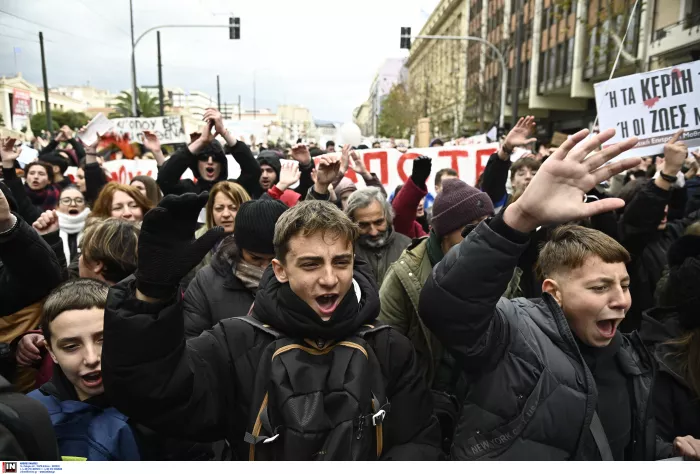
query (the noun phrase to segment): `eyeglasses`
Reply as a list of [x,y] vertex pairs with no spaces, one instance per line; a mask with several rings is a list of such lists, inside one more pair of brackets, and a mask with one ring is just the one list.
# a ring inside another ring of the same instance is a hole
[[76,198],[71,198],[65,197],[67,198],[62,198],[60,199],[60,203],[66,205],[71,205],[73,202],[77,205],[82,205],[86,202],[85,201],[84,199],[80,197]]

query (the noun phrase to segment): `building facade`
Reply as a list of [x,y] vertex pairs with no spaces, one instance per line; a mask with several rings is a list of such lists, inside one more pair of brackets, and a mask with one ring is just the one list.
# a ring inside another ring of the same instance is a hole
[[354,109],[353,114],[353,121],[360,129],[363,136],[371,136],[372,134],[371,125],[372,127],[371,118],[371,110],[370,105],[368,101],[367,101]]
[[392,58],[386,60],[379,69],[371,85],[369,97],[367,101],[370,107],[370,119],[371,135],[377,136],[378,132],[379,117],[381,113],[382,103],[395,84],[405,81],[407,77],[407,70],[405,67],[406,58]]
[[[499,49],[507,63],[507,102],[505,114],[509,123],[512,108],[513,90],[517,90],[518,116],[530,114],[537,117],[540,131],[544,135],[557,131],[573,131],[590,125],[596,114],[593,85],[608,78],[621,45],[622,51],[615,75],[620,76],[700,59],[700,2],[693,0],[641,0],[634,10],[635,0],[442,0],[420,32],[424,35],[467,35],[485,38]],[[457,135],[465,129],[471,132],[487,130],[497,120],[500,109],[501,65],[488,47],[476,42],[437,40],[415,40],[407,63],[412,97],[423,105],[424,116],[430,117],[434,135]]]

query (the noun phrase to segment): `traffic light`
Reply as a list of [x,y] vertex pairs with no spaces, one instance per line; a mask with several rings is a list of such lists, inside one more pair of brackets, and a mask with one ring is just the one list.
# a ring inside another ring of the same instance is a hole
[[230,17],[229,22],[230,26],[229,31],[230,29],[230,39],[235,40],[241,39],[240,38],[240,18],[238,17]]
[[411,47],[411,28],[409,27],[401,27],[401,39],[400,48],[403,49],[410,49]]

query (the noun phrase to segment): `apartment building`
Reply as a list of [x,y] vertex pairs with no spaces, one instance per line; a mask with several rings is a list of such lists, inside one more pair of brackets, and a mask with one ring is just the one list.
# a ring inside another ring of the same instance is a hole
[[[555,130],[571,131],[590,125],[596,114],[593,85],[608,78],[621,45],[622,51],[615,75],[619,76],[700,59],[700,3],[696,0],[642,0],[633,8],[637,0],[442,0],[420,33],[424,35],[469,35],[484,38],[495,45],[505,57],[507,65],[507,103],[505,114],[508,122],[511,114],[513,89],[517,89],[518,115],[532,114],[538,118],[541,133],[548,134]],[[457,134],[464,130],[484,130],[497,120],[500,107],[501,67],[494,54],[478,42],[457,42],[442,40],[416,40],[407,63],[412,96],[424,105],[424,115],[430,117],[435,135]]]

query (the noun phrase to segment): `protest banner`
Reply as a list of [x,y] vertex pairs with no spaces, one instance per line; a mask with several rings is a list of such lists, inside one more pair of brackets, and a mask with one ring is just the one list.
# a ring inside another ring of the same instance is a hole
[[16,130],[21,130],[29,127],[29,117],[31,114],[31,96],[29,91],[17,89],[13,89],[12,98],[12,109],[11,126]]
[[120,135],[128,134],[131,141],[143,143],[143,131],[149,131],[155,133],[162,144],[188,143],[189,139],[185,132],[181,116],[167,116],[163,117],[152,117],[148,118],[142,117],[119,118],[111,120],[114,124],[113,133]]
[[[433,158],[431,175],[426,183],[430,193],[434,195],[434,176],[440,169],[451,168],[457,171],[461,179],[473,186],[478,177],[483,171],[491,154],[497,151],[497,144],[483,144],[481,145],[438,147],[417,149],[409,149],[404,154],[395,149],[382,149],[356,150],[361,154],[365,165],[369,171],[375,173],[390,194],[396,187],[410,178],[412,167],[411,163],[414,158],[423,155]],[[116,160],[104,162],[104,168],[108,170],[111,179],[128,185],[135,175],[146,175],[157,179],[157,166],[155,160]],[[240,174],[240,166],[231,156],[227,154],[228,162],[229,179],[236,179]],[[360,188],[364,187],[364,181],[351,169],[345,175]],[[69,168],[66,174],[74,178],[77,168]],[[182,175],[183,179],[192,178],[191,169]]]
[[595,84],[596,103],[601,130],[612,128],[617,129],[617,134],[605,144],[606,147],[633,136],[639,137],[639,142],[634,149],[621,154],[618,158],[646,156],[663,153],[664,144],[680,129],[685,130],[682,139],[691,148],[700,146],[700,60],[659,70],[626,76]]

